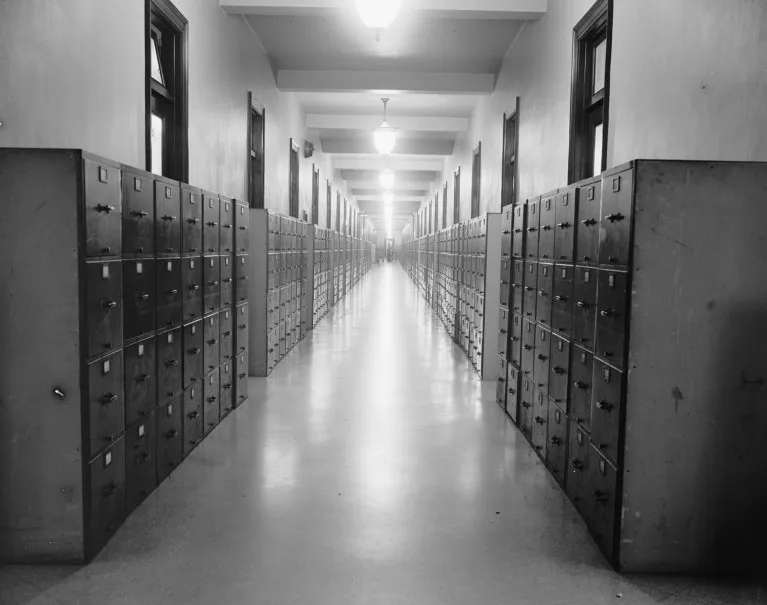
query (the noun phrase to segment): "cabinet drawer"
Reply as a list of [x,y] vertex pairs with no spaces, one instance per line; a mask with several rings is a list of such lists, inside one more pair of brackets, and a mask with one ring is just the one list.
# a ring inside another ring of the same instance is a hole
[[633,195],[633,170],[630,169],[620,173],[603,175],[602,184],[602,196],[600,230],[599,257],[600,265],[622,268],[628,268],[631,249],[631,227],[633,215],[632,207]]
[[203,261],[202,257],[182,258],[182,288],[183,300],[182,304],[184,321],[195,319],[201,317],[203,313]]
[[557,264],[554,270],[554,275],[552,305],[552,329],[558,334],[567,338],[572,338],[573,303],[574,281],[574,269],[573,265]]
[[524,374],[533,378],[535,357],[536,337],[536,324],[529,320],[523,319],[522,342],[522,359],[521,368]]
[[542,197],[540,204],[539,233],[539,251],[538,255],[540,259],[553,260],[554,256],[555,232],[555,213],[556,209],[555,198],[555,193],[553,193]]
[[540,197],[527,201],[525,208],[525,257],[529,259],[538,259],[539,234],[539,219]]
[[510,352],[508,356],[513,364],[515,364],[517,368],[521,368],[522,362],[522,341],[523,323],[522,316],[516,313],[514,313],[511,318],[510,336],[509,341]]
[[220,279],[220,257],[216,255],[214,256],[206,256],[203,260],[203,278],[204,290],[203,294],[204,306],[204,312],[218,311],[220,307],[220,292],[221,288]]
[[498,348],[498,352],[501,357],[505,359],[507,358],[507,354],[509,335],[509,311],[504,307],[499,307],[499,325]]
[[569,439],[568,444],[569,456],[565,481],[565,490],[579,512],[584,518],[587,524],[589,524],[590,507],[591,503],[589,466],[590,462],[590,443],[589,434],[573,420],[569,418]]
[[532,433],[531,442],[536,453],[545,461],[546,459],[546,454],[548,435],[548,414],[549,402],[547,396],[541,391],[535,388],[534,392],[532,418]]
[[567,459],[567,417],[564,411],[555,404],[549,403],[548,430],[548,437],[546,455],[546,463],[558,484],[564,487]]
[[534,378],[537,389],[546,396],[548,396],[550,365],[551,331],[541,326],[537,326],[536,333],[536,339],[534,369]]
[[240,353],[248,349],[249,327],[249,312],[248,303],[243,303],[245,304],[238,305],[235,310],[236,315],[234,320],[235,322],[235,353]]
[[603,270],[599,272],[597,299],[596,331],[595,354],[621,369],[624,367],[625,337],[627,319],[628,273]]
[[124,438],[126,451],[126,501],[127,515],[138,507],[157,486],[157,420],[153,411],[149,416],[142,419],[135,425],[128,429]]
[[183,326],[183,350],[184,354],[183,373],[183,384],[185,390],[194,383],[201,381],[203,374],[203,347],[204,331],[202,320],[198,320]]
[[591,350],[594,348],[596,326],[598,269],[586,267],[576,267],[575,273],[573,317],[573,340],[578,344]]
[[512,221],[512,255],[516,258],[524,258],[524,246],[526,234],[526,225],[525,223],[526,213],[524,204],[520,204],[515,206],[514,205]]
[[155,340],[153,336],[147,339],[125,347],[124,352],[124,385],[125,407],[125,426],[130,426],[141,419],[147,417],[157,404],[157,390]]
[[236,258],[236,267],[235,271],[236,279],[236,287],[235,302],[243,302],[248,300],[248,255],[238,255]]
[[133,169],[122,167],[122,251],[123,257],[153,255],[155,250],[154,241],[154,181],[151,174]]
[[506,385],[507,389],[506,406],[507,413],[515,423],[518,423],[519,417],[520,383],[520,371],[512,365],[508,363],[507,368],[507,380]]
[[239,253],[248,252],[249,248],[249,208],[245,205],[237,204],[235,208],[235,250]]
[[158,394],[158,403],[162,404],[181,394],[182,388],[183,355],[182,350],[182,331],[180,327],[159,335],[156,340],[157,360]]
[[537,286],[539,270],[537,262],[529,262],[525,262],[524,279],[523,315],[526,319],[535,320],[536,316]]
[[592,404],[591,415],[591,431],[592,441],[606,457],[617,464],[620,451],[619,445],[620,431],[623,413],[622,397],[623,389],[623,373],[596,359],[594,363]]
[[524,296],[525,264],[523,260],[513,260],[511,283],[511,308],[516,313],[522,313]]
[[220,228],[219,224],[220,220],[220,201],[218,195],[214,193],[203,191],[202,195],[203,203],[203,252],[206,254],[218,254],[220,250]]
[[162,482],[180,463],[183,457],[182,430],[182,397],[177,397],[157,410],[157,423],[158,429],[157,436],[157,464],[158,482]]
[[508,206],[503,209],[502,218],[502,227],[501,252],[503,257],[510,257],[511,255],[512,216],[512,206]]
[[232,359],[234,352],[233,309],[223,309],[219,315],[219,321],[220,335],[219,364],[223,363],[228,360]]
[[183,454],[185,458],[202,439],[203,433],[203,419],[202,412],[203,386],[201,380],[200,383],[191,386],[185,389],[183,395]]
[[548,393],[550,398],[559,406],[564,409],[567,408],[570,380],[570,342],[553,333],[551,339],[551,352],[549,382],[549,388]]
[[86,327],[88,347],[87,354],[88,359],[107,353],[122,346],[123,338],[122,274],[122,261],[86,263]]
[[219,371],[217,367],[216,369],[206,376],[204,380],[204,399],[203,414],[204,434],[207,434],[217,426],[220,421],[220,400],[219,402],[220,392]]
[[126,260],[122,262],[123,296],[123,337],[127,340],[153,333],[155,328],[156,290],[157,279],[155,269],[155,261],[151,259],[141,259],[139,260]]
[[505,412],[506,410],[506,390],[507,368],[506,360],[502,357],[498,358],[498,365],[496,389],[496,401],[500,408]]
[[593,536],[606,558],[612,563],[614,556],[616,519],[618,502],[617,483],[617,469],[592,445],[590,452],[589,472],[590,476],[590,508],[589,521]]
[[220,260],[220,275],[221,279],[220,298],[220,307],[230,307],[233,303],[234,293],[234,270],[234,258],[230,256],[222,256]]
[[534,407],[535,392],[534,383],[532,378],[523,374],[520,380],[521,387],[520,390],[520,406],[519,410],[520,416],[519,428],[528,440],[532,439]]
[[554,258],[559,262],[573,262],[575,250],[574,249],[575,242],[576,222],[578,198],[578,189],[574,187],[558,193],[555,199],[556,208],[555,213],[555,227]]
[[174,181],[157,177],[155,181],[155,219],[156,251],[159,256],[176,255],[181,254],[181,204],[179,183]]
[[509,306],[510,302],[511,263],[510,258],[502,258],[501,261],[500,290],[500,297],[499,304],[503,306]]
[[238,406],[248,397],[248,350],[238,353],[236,357],[236,380],[235,397],[234,404],[236,408]]
[[86,240],[85,255],[89,258],[120,255],[122,251],[122,205],[120,185],[120,170],[115,166],[94,159],[83,157],[85,235]]
[[578,186],[578,217],[575,262],[589,264],[594,264],[598,262],[601,212],[601,177],[597,177],[581,182]]
[[235,205],[233,200],[220,195],[220,250],[222,254],[230,254],[234,252],[235,210]]
[[537,291],[536,314],[536,319],[539,323],[550,326],[552,315],[552,298],[554,274],[554,264],[539,263],[538,268]]
[[220,367],[220,375],[219,379],[220,385],[220,415],[222,419],[233,409],[233,400],[235,384],[235,378],[233,366],[233,361],[225,361]]
[[218,367],[220,363],[220,334],[219,313],[213,313],[203,318],[203,372],[207,373],[212,371]]
[[158,330],[180,324],[182,320],[182,292],[181,258],[161,259],[156,260],[157,285],[157,324]]
[[198,255],[202,253],[202,194],[200,190],[186,185],[181,185],[181,192],[182,239],[182,250],[183,254],[192,255]]
[[86,519],[87,532],[86,539],[86,559],[91,559],[108,542],[125,520],[126,514],[125,467],[125,442],[121,438],[88,465],[88,489],[89,513]]
[[125,413],[123,383],[123,355],[121,350],[103,359],[88,364],[88,441],[89,445],[88,458],[92,458],[101,450],[115,442],[125,428]]
[[593,354],[575,345],[572,350],[571,365],[572,382],[570,392],[570,401],[568,409],[570,416],[589,431],[591,427],[591,400],[593,389]]

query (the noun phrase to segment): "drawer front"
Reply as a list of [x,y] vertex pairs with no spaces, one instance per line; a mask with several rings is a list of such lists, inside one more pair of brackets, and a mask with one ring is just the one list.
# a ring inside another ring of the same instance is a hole
[[236,307],[235,312],[235,353],[240,353],[248,349],[249,327],[249,308],[247,302]]
[[519,422],[520,381],[521,374],[519,370],[509,363],[507,366],[507,380],[506,385],[507,389],[506,404],[506,409],[507,413],[515,423]]
[[525,207],[526,211],[525,224],[525,257],[529,259],[538,259],[539,233],[539,218],[540,200],[528,201]]
[[556,201],[555,196],[543,197],[540,203],[539,236],[539,253],[538,255],[540,259],[550,260],[554,260],[555,228],[556,224],[555,221]]
[[275,328],[269,332],[267,346],[268,366],[268,371],[271,372],[277,364],[279,357],[279,329]]
[[87,355],[88,359],[101,355],[118,348],[122,345],[123,339],[122,273],[122,264],[119,260],[110,262],[95,262],[86,264],[86,325],[88,346]]
[[220,375],[219,379],[220,385],[220,415],[222,419],[233,409],[233,400],[235,384],[234,366],[233,361],[226,361],[220,367]]
[[203,371],[207,373],[212,371],[220,365],[220,332],[219,313],[214,313],[203,318],[203,328],[204,332],[203,339]]
[[586,267],[576,267],[575,274],[573,318],[573,340],[580,345],[589,349],[593,350],[595,342],[597,303],[597,287],[599,270]]
[[575,240],[578,194],[578,189],[574,188],[557,194],[555,200],[556,204],[555,217],[555,229],[554,258],[559,262],[573,262],[575,251]]
[[136,256],[153,255],[155,250],[154,241],[154,181],[147,175],[132,173],[123,169],[122,176],[122,198],[123,202],[122,221],[122,253],[124,257]]
[[526,319],[535,320],[536,315],[537,289],[537,285],[539,270],[537,262],[526,262],[524,272],[524,289],[523,314]]
[[520,384],[521,384],[520,393],[520,417],[519,428],[528,440],[532,439],[533,424],[535,396],[535,391],[533,379],[525,375],[521,375]]
[[496,390],[496,402],[502,410],[506,411],[506,389],[507,367],[506,361],[502,356],[498,358],[498,366]]
[[571,417],[587,429],[591,430],[591,399],[593,391],[593,373],[594,363],[593,354],[575,345],[572,350],[571,365],[572,379],[568,411]]
[[227,198],[220,197],[220,249],[221,253],[229,254],[234,252],[235,210],[235,205],[233,201]]
[[217,254],[220,250],[220,202],[219,198],[215,193],[203,192],[202,196],[203,200],[203,252],[206,254]]
[[575,262],[587,264],[594,264],[598,263],[601,210],[601,179],[587,182],[579,187],[578,202],[578,217]]
[[599,272],[597,299],[595,354],[621,369],[624,367],[625,339],[627,317],[628,273],[603,270]]
[[524,258],[524,247],[526,236],[526,222],[525,224],[526,215],[525,204],[515,205],[513,210],[512,225],[512,255],[516,258]]
[[202,257],[182,258],[182,290],[183,298],[182,305],[184,322],[201,317],[203,313],[203,261]]
[[541,326],[537,326],[534,368],[534,376],[536,388],[542,393],[548,397],[550,366],[551,332],[547,329]]
[[156,249],[157,255],[181,255],[181,210],[180,189],[178,185],[156,179],[155,184],[155,217]]
[[509,206],[503,209],[502,220],[502,239],[501,241],[502,247],[501,246],[502,256],[507,257],[511,256],[512,216],[512,207]]
[[522,316],[514,312],[509,323],[511,324],[509,346],[511,350],[509,356],[510,360],[515,364],[517,368],[521,368],[522,362],[522,343],[523,321]]
[[522,330],[522,359],[521,368],[524,374],[533,377],[535,356],[536,340],[536,324],[530,320],[524,319]]
[[92,458],[101,450],[113,444],[124,430],[125,426],[125,411],[123,385],[123,351],[118,351],[108,357],[88,364],[88,440],[89,446],[88,459]]
[[142,259],[140,260],[126,260],[122,262],[123,296],[123,337],[127,340],[153,333],[155,329],[156,289],[157,279],[155,269],[155,261],[150,259]]
[[539,263],[538,268],[537,291],[536,314],[536,319],[539,323],[550,326],[552,315],[552,300],[554,273],[554,264]]
[[239,204],[237,204],[235,210],[235,248],[238,253],[247,253],[249,249],[249,210],[247,206]]
[[183,399],[183,455],[186,456],[198,445],[202,438],[203,434],[203,386],[201,381],[199,384],[193,385],[184,390]]
[[219,371],[218,368],[205,377],[204,384],[204,396],[203,417],[204,433],[206,435],[216,427],[220,421],[220,400],[219,402],[220,392]]
[[84,199],[85,233],[86,240],[85,253],[88,258],[108,256],[119,256],[122,251],[122,205],[120,185],[120,170],[113,166],[104,164],[95,160],[83,158],[84,187],[85,191]]
[[591,498],[589,519],[593,537],[607,559],[612,563],[614,556],[616,520],[618,500],[617,485],[617,469],[592,445],[590,452],[590,460],[589,465]]
[[536,452],[545,462],[548,436],[548,415],[549,401],[545,394],[535,388],[533,400],[533,410],[532,435],[531,442]]
[[552,300],[552,329],[558,334],[567,338],[572,338],[573,306],[574,280],[575,269],[572,265],[556,264],[554,271],[553,293]]
[[590,483],[590,443],[589,434],[573,420],[569,418],[569,438],[568,445],[569,455],[565,480],[565,490],[588,525],[589,520],[591,500]]
[[158,404],[162,404],[181,394],[182,388],[183,355],[182,342],[182,330],[180,327],[159,335],[156,340],[157,359],[158,395]]
[[236,279],[236,302],[243,302],[248,300],[248,267],[247,263],[248,257],[245,255],[238,255],[236,258],[236,267],[235,271]]
[[248,396],[248,351],[244,351],[236,355],[236,374],[235,407],[239,406]]
[[151,337],[147,339],[125,347],[124,352],[124,385],[125,407],[125,426],[130,426],[141,419],[147,417],[157,404],[157,388],[155,338]]
[[501,258],[501,265],[500,288],[500,296],[499,305],[508,306],[510,302],[511,262],[510,258]]
[[157,283],[157,329],[162,329],[180,324],[182,320],[182,290],[181,259],[158,259],[156,263]]
[[181,191],[182,239],[182,253],[190,255],[197,255],[202,254],[203,250],[202,245],[202,195],[200,191],[186,188],[182,186]]
[[125,520],[126,514],[125,463],[125,445],[124,440],[120,439],[88,465],[88,477],[90,514],[86,522],[87,527],[86,544],[86,558],[91,559],[108,542]]
[[183,448],[182,397],[177,397],[159,409],[157,413],[157,464],[158,482],[162,482],[180,463],[183,457]]
[[524,261],[515,259],[513,262],[511,284],[511,307],[514,312],[521,314],[523,309],[525,272],[525,265]]
[[550,402],[549,406],[548,427],[548,437],[546,455],[546,459],[547,465],[559,485],[564,486],[567,460],[567,417],[564,411],[554,404]]
[[183,352],[184,356],[183,369],[183,384],[185,390],[195,383],[201,381],[204,372],[203,365],[203,359],[204,329],[201,319],[183,326]]
[[234,295],[234,258],[230,256],[222,256],[220,260],[220,275],[221,279],[220,298],[220,307],[230,307],[233,303]]
[[602,179],[602,196],[600,230],[599,257],[600,265],[622,268],[627,268],[629,264],[631,245],[633,170],[629,170]]
[[556,334],[552,334],[551,341],[551,352],[549,382],[549,396],[557,405],[566,410],[571,380],[570,373],[570,342]]
[[619,443],[623,411],[622,399],[623,387],[623,373],[608,366],[596,358],[594,362],[592,406],[591,413],[591,429],[592,441],[607,458],[617,464],[620,452]]
[[498,353],[503,359],[507,359],[507,354],[509,335],[509,311],[504,307],[500,307],[499,312],[499,325],[498,348]]
[[203,295],[204,303],[204,312],[218,311],[220,307],[220,293],[221,289],[220,276],[220,256],[208,256],[203,258],[203,277],[204,291]]
[[223,309],[219,315],[219,321],[220,335],[219,362],[220,364],[232,359],[234,352],[234,321],[233,323],[234,311],[231,309]]
[[157,469],[157,419],[154,412],[127,430],[124,440],[126,451],[126,501],[127,515],[138,507],[157,486],[158,482]]

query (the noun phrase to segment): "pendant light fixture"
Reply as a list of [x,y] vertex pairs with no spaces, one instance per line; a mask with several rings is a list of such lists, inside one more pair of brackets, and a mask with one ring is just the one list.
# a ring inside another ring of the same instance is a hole
[[381,173],[379,177],[379,181],[381,186],[384,190],[391,190],[394,184],[394,173],[389,168],[385,168]]
[[356,8],[360,17],[365,25],[369,28],[378,30],[387,28],[394,20],[399,12],[401,4],[401,0],[355,0]]
[[374,144],[379,154],[386,155],[391,154],[396,144],[396,135],[397,129],[391,127],[386,120],[387,116],[387,104],[389,100],[388,98],[381,98],[384,106],[384,119],[381,125],[374,132]]

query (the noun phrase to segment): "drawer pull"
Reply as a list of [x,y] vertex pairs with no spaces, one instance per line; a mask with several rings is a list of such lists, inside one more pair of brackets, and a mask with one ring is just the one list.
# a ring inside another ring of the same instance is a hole
[[136,297],[139,300],[145,300],[149,299],[149,294],[147,293],[139,293],[141,294],[137,294]]
[[612,222],[619,221],[623,220],[625,217],[620,213],[613,213],[611,214],[610,214],[605,217],[608,221]]
[[599,409],[604,411],[609,412],[613,409],[614,409],[614,405],[608,402],[604,401],[596,401],[595,406]]
[[553,299],[559,302],[565,302],[568,300],[566,296],[556,295]]
[[238,328],[242,330],[247,328],[247,324],[240,324]]
[[119,305],[116,301],[108,300],[102,300],[101,304],[101,308],[105,310],[110,310],[115,308]]
[[579,308],[586,309],[590,308],[590,304],[585,301],[577,301],[577,303],[576,303]]
[[539,416],[537,416],[534,418],[534,422],[535,422],[540,425],[541,425],[545,424],[545,420]]
[[230,389],[232,388],[232,384],[230,383],[226,383],[228,384],[224,384],[223,387],[225,389]]
[[110,392],[108,392],[103,395],[101,399],[104,404],[110,403],[115,401],[118,397],[117,395]]
[[588,384],[581,381],[574,381],[573,384],[574,387],[579,390],[586,390],[590,389]]
[[244,275],[239,277],[240,280],[245,280],[247,279],[247,275]]
[[148,381],[151,377],[151,375],[145,373],[145,374],[140,377],[139,380],[140,382],[144,382]]
[[505,329],[501,329],[500,332],[502,334],[507,334],[507,331]]
[[505,379],[501,377],[500,377],[496,380],[500,383],[505,382]]
[[133,210],[130,214],[135,217],[139,218],[143,218],[149,215],[148,214],[148,213],[144,211],[139,211]]
[[551,230],[552,227],[550,225],[546,225],[542,227],[542,230],[545,231]]
[[116,494],[118,488],[117,484],[112,483],[103,487],[102,494],[104,498],[110,497]]
[[224,337],[228,337],[231,336],[231,331],[227,331],[224,333]]
[[137,460],[139,464],[145,464],[150,461],[151,461],[151,454],[147,453],[145,453]]
[[598,503],[603,504],[607,502],[608,501],[607,494],[606,494],[600,490],[595,490],[594,492],[594,496],[596,500]]
[[529,351],[533,349],[532,345],[524,344],[523,347],[524,350]]
[[213,286],[214,287],[218,285],[220,283],[217,281],[211,281],[207,282],[209,286]]
[[521,233],[522,231],[522,229],[518,228],[516,228],[512,231],[515,233]]
[[217,400],[216,396],[212,396],[206,399],[210,403],[212,403],[216,401]]
[[171,359],[165,362],[166,367],[171,367],[175,366],[179,364],[179,360],[173,359]]
[[537,357],[537,359],[541,361],[545,361],[547,358],[548,360],[547,356],[546,356],[542,354],[538,354]]
[[247,227],[243,226],[238,227],[239,230],[247,230]]
[[195,347],[188,350],[188,352],[189,354],[196,355],[200,353],[201,351],[201,349],[197,347]]
[[550,442],[554,445],[561,445],[562,443],[562,439],[556,436],[552,436]]
[[521,288],[522,286],[522,284],[517,283],[513,283],[511,284],[513,288]]
[[525,286],[525,291],[531,292],[529,291],[534,291],[534,288],[530,286]]
[[233,280],[230,278],[225,278],[221,281],[223,281],[223,283],[229,283]]
[[227,229],[229,229],[233,226],[230,224],[224,224],[223,223],[222,228]]
[[602,317],[611,317],[615,315],[615,311],[612,309],[605,309],[599,312]]
[[583,469],[583,464],[580,460],[576,459],[573,459],[571,463],[572,468],[579,471]]
[[178,431],[174,429],[169,431],[167,431],[164,436],[168,439],[172,439],[178,436]]
[[581,221],[583,225],[590,226],[594,225],[598,222],[595,219],[591,218],[590,219],[586,219]]
[[207,344],[212,346],[212,345],[216,344],[217,340],[215,339],[211,339],[207,341]]
[[201,287],[197,284],[190,284],[188,288],[189,288],[190,291],[194,291],[199,290],[199,287]]
[[166,290],[166,295],[172,296],[178,294],[178,290],[176,289]]
[[562,222],[557,225],[559,228],[564,229],[568,228],[571,226],[569,222]]
[[238,378],[242,379],[247,377],[247,374],[245,373],[240,373],[238,376]]
[[510,394],[514,395],[516,394],[516,390],[512,388],[509,388],[508,391]]
[[102,212],[107,213],[107,214],[116,209],[114,206],[101,204],[97,204],[95,208],[97,212]]
[[548,296],[548,292],[544,290],[539,290],[538,293],[539,295],[544,297]]
[[217,225],[218,223],[214,221],[213,221],[206,222],[206,225],[210,227],[213,227]]
[[195,224],[199,222],[201,220],[198,218],[191,218],[187,219],[187,222],[191,224]]
[[177,218],[176,216],[168,215],[163,215],[161,218],[166,221],[172,221],[176,219]]
[[535,232],[537,229],[534,227],[528,227],[528,232]]
[[193,419],[194,419],[200,416],[200,412],[196,410],[188,414],[188,418]]

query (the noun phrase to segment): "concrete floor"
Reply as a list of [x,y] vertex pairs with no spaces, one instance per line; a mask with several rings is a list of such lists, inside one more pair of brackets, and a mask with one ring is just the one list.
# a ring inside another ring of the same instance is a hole
[[0,571],[0,604],[203,604],[240,605],[434,604],[591,605],[604,603],[665,604],[767,603],[767,594],[758,587],[690,579],[618,576],[603,561],[576,512],[516,430],[494,403],[494,383],[481,384],[398,264],[375,265],[373,270],[268,379],[251,379],[250,400],[227,419],[131,517],[93,564],[83,568],[8,567]]

